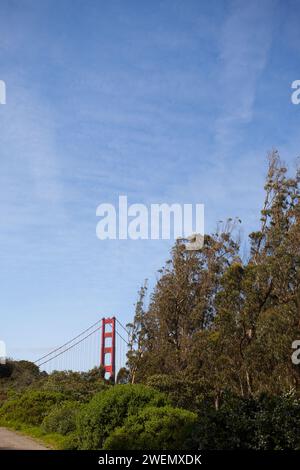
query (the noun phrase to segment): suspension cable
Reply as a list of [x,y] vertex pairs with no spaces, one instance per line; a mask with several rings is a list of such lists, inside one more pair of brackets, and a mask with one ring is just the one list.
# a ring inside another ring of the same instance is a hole
[[34,361],[35,364],[42,360],[43,359],[51,355],[57,351],[58,351],[64,347],[71,343],[77,339],[91,329],[97,325],[102,320],[98,320],[98,321],[82,332],[81,333],[59,347],[53,350],[45,355]]
[[[99,327],[77,342],[72,345],[68,348],[64,350],[52,357],[48,359],[40,364],[38,365],[40,366],[51,361],[65,353],[73,348],[95,333],[96,332],[101,330],[102,326],[99,326]],[[56,351],[59,349],[60,349],[59,347]]]
[[129,346],[129,345],[128,341],[125,340],[117,330],[116,331],[117,335]]
[[123,324],[116,318],[117,323],[123,328],[123,331],[124,329],[129,336],[129,330],[126,329],[128,328],[125,328]]

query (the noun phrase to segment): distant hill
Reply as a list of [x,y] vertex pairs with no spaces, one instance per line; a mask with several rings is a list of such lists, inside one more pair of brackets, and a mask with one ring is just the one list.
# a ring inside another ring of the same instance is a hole
[[32,362],[23,360],[19,361],[8,360],[5,364],[0,364],[0,402],[5,400],[9,391],[22,391],[30,385],[35,381],[43,376],[45,374],[40,372],[38,367]]

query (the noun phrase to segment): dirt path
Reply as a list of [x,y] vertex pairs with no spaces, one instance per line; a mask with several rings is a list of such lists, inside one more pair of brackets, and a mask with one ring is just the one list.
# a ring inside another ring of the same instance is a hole
[[29,437],[26,437],[5,428],[0,427],[0,450],[47,450],[47,448],[41,445]]

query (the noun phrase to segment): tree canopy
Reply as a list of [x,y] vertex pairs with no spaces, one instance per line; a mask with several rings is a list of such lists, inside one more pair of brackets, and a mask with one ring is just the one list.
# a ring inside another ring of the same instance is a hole
[[139,294],[134,321],[129,326],[132,332],[131,348],[128,355],[128,365],[131,382],[153,381],[152,377],[162,374],[164,384],[168,376],[172,382],[177,379],[189,383],[197,384],[199,393],[210,394],[217,408],[223,392],[228,391],[245,398],[257,396],[263,392],[280,394],[292,388],[299,389],[299,369],[291,362],[292,342],[300,336],[300,206],[299,193],[300,171],[290,178],[277,152],[273,151],[270,155],[265,187],[265,197],[261,213],[259,230],[249,235],[249,252],[246,258],[241,256],[241,243],[236,230],[241,221],[230,219],[214,233],[205,236],[203,249],[194,252],[186,251],[183,243],[178,240],[171,252],[171,257],[161,271],[156,285],[146,306],[147,284],[143,286]]

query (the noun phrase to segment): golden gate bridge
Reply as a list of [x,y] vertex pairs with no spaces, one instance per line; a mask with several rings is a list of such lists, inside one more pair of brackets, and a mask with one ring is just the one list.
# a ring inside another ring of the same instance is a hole
[[115,317],[107,317],[101,319],[59,347],[52,350],[35,361],[35,364],[43,371],[50,373],[54,371],[71,371],[84,372],[98,366],[104,367],[105,377],[115,380],[120,369],[124,368],[126,364],[126,358],[129,342],[129,330]]

